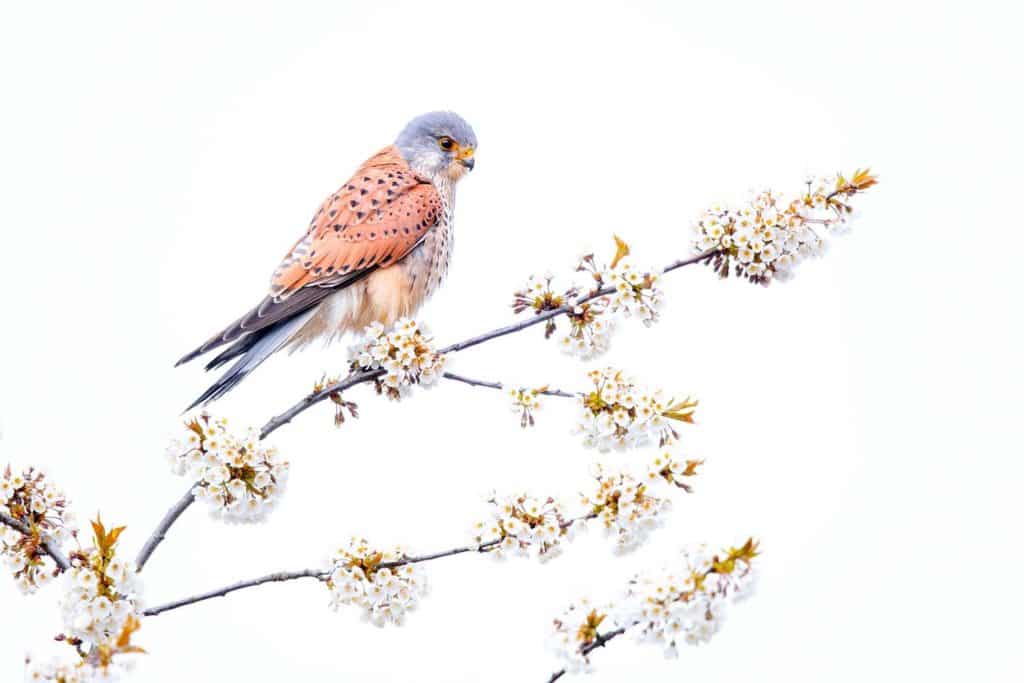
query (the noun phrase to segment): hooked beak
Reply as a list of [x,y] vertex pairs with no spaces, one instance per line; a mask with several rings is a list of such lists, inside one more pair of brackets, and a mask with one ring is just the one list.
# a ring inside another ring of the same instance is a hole
[[475,166],[475,160],[474,156],[475,152],[475,148],[467,146],[459,150],[457,158],[458,160],[466,169],[471,171]]

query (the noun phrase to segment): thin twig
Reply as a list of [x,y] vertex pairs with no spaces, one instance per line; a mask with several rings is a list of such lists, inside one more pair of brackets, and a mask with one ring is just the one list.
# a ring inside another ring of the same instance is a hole
[[[620,627],[606,633],[596,635],[594,640],[581,648],[580,653],[585,656],[598,647],[603,647],[607,642],[624,633],[626,629],[625,627]],[[553,673],[546,683],[553,683],[567,673],[567,670],[564,668]]]
[[291,421],[296,416],[316,404],[328,398],[333,394],[341,392],[351,387],[362,383],[371,381],[384,374],[384,369],[378,369],[353,373],[341,381],[310,394],[283,413],[269,420],[260,433],[260,440],[264,439],[270,434]]
[[[70,568],[70,564],[67,558],[57,545],[51,540],[43,538],[40,533],[41,546],[45,553],[50,556],[61,570],[65,571]],[[12,517],[5,513],[0,512],[0,522],[14,529],[27,536],[31,536],[32,532],[31,528],[23,522]]]
[[136,559],[137,571],[141,571],[146,563],[157,547],[165,538],[168,531],[185,510],[194,502],[193,488],[191,485],[187,493],[169,509],[140,551]]
[[[225,595],[235,591],[271,582],[280,582],[309,577],[324,580],[330,573],[324,570],[304,569],[290,572],[279,572],[254,579],[239,582],[228,586],[145,610],[144,616],[154,616],[164,612]],[[378,568],[393,568],[471,552],[485,552],[490,547],[498,544],[501,540],[494,540],[479,545],[461,547],[422,556],[406,556],[401,559],[379,563]]]
[[218,589],[144,610],[144,616],[154,616],[163,612],[168,611],[214,598],[225,596],[232,592],[272,582],[281,582],[304,578],[314,578],[322,580],[328,575],[323,570],[311,569],[305,569],[296,571],[274,573],[254,579],[243,581]]
[[[444,378],[477,387],[484,387],[499,390],[504,390],[504,383],[479,380],[449,372],[443,374]],[[551,388],[536,388],[538,394],[569,398],[576,398],[580,396],[579,392],[573,393]]]
[[470,545],[419,556],[404,556],[400,559],[387,562],[383,562],[378,565],[379,568],[394,568],[409,564],[414,564],[471,552],[486,552],[491,548],[499,544],[501,539],[495,539],[476,545]]
[[[240,582],[218,589],[148,609],[144,612],[144,616],[154,616],[164,612],[217,597],[221,597],[235,591],[271,582],[279,582],[308,577],[325,580],[330,572],[324,570],[304,569],[290,572],[279,572],[258,578]],[[377,569],[390,569],[473,552],[485,553],[501,543],[503,539],[497,538],[477,544],[463,546],[424,555],[405,555],[399,559],[378,563]],[[594,518],[596,514],[590,513],[583,516],[563,521],[559,526],[564,529],[577,522]]]
[[[511,325],[501,327],[440,349],[439,352],[444,354],[457,352],[506,335],[512,334],[573,311],[575,307],[596,298],[610,294],[616,291],[611,287],[606,287],[580,297],[572,304],[567,304],[558,308],[544,311],[532,317]],[[304,411],[335,394],[357,385],[374,380],[384,374],[383,369],[354,372],[344,379],[310,394],[283,413],[270,419],[260,432],[260,439],[263,439]],[[665,267],[662,272],[667,273],[683,267],[705,261],[719,254],[720,250],[710,250],[694,257],[676,260]]]

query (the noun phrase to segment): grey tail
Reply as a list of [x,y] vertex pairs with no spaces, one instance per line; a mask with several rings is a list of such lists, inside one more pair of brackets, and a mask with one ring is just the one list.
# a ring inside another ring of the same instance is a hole
[[207,404],[223,396],[237,385],[265,360],[283,346],[299,328],[303,326],[314,313],[315,309],[292,317],[273,326],[244,337],[211,361],[206,368],[208,370],[216,368],[235,358],[240,359],[233,365],[183,412],[187,412],[198,406]]

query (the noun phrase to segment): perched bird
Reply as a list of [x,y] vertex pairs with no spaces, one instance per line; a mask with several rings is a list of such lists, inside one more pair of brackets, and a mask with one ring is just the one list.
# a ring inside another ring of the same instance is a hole
[[316,340],[332,341],[351,329],[357,331],[376,321],[388,326],[401,317],[412,316],[441,283],[447,271],[453,243],[455,185],[475,164],[476,136],[468,123],[453,112],[431,112],[412,119],[393,142],[363,163],[349,181],[322,203],[304,236],[299,239],[273,273],[269,292],[257,306],[179,360],[176,367],[221,346],[230,345],[206,364],[207,371],[236,362],[186,410],[222,397],[272,354],[286,348],[296,351]]

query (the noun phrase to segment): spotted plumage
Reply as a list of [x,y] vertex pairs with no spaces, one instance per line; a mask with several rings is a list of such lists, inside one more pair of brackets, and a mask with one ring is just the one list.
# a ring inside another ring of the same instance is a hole
[[235,359],[234,365],[189,408],[215,399],[230,390],[266,358],[283,348],[298,349],[318,340],[330,341],[377,321],[388,326],[400,317],[411,316],[440,285],[448,269],[453,241],[455,184],[475,163],[476,136],[467,123],[452,112],[434,112],[411,120],[395,142],[368,159],[347,182],[321,204],[304,235],[292,247],[272,275],[269,292],[256,307],[178,361],[179,365],[217,348],[230,345],[206,365],[208,371]]

